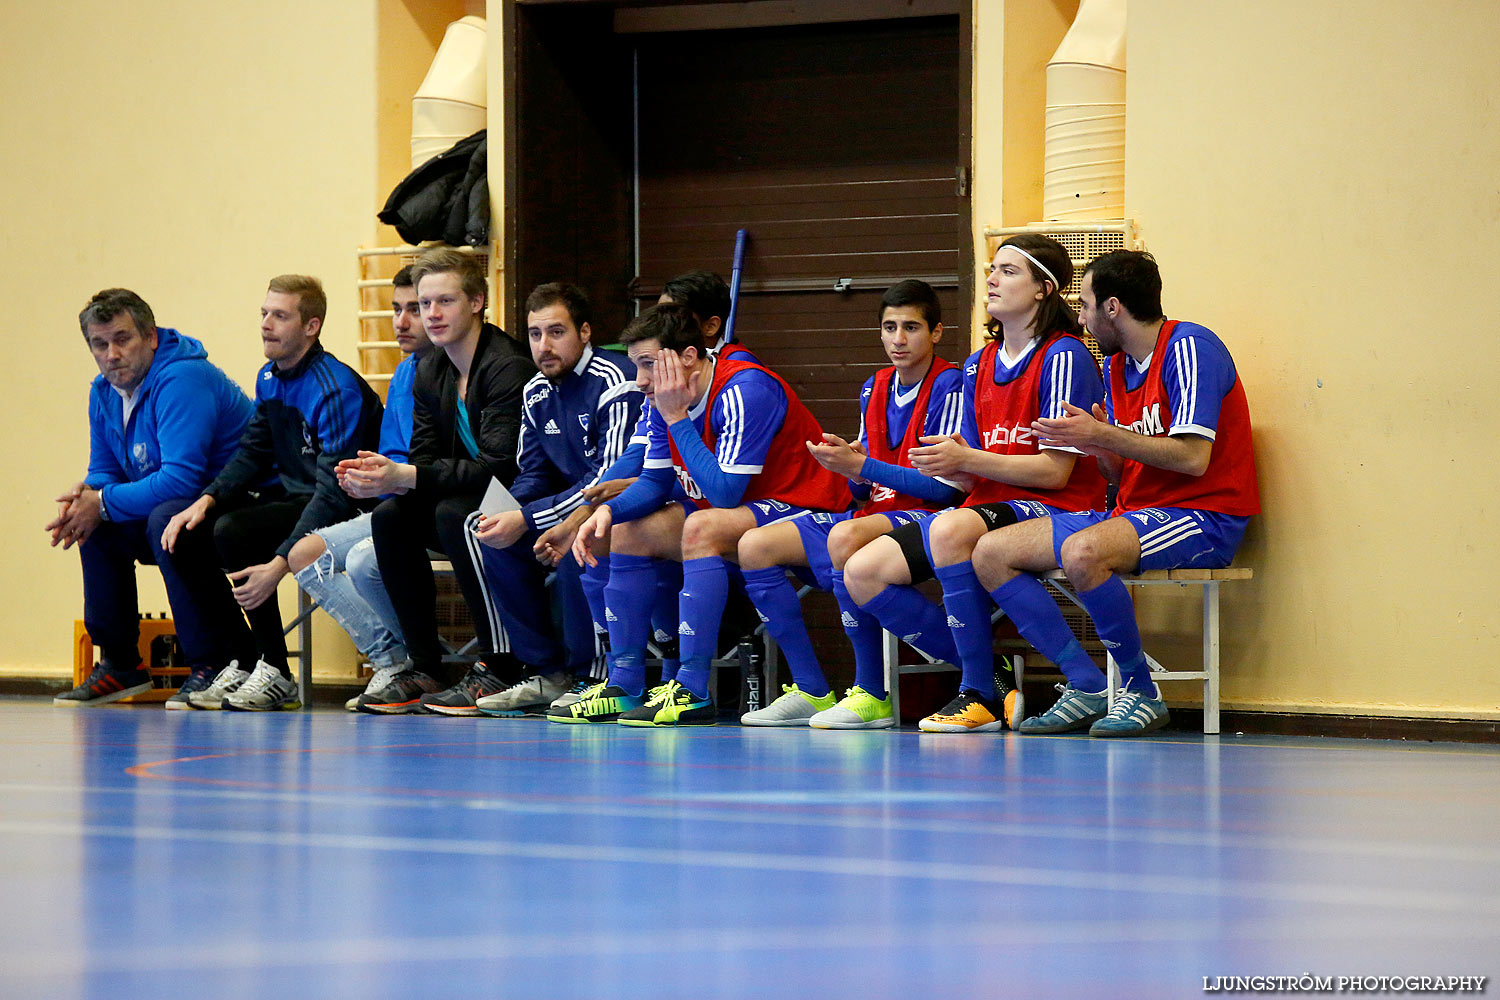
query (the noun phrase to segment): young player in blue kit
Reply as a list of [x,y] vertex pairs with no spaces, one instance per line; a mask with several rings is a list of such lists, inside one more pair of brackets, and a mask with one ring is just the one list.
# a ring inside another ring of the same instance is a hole
[[1016,723],[1024,707],[1013,685],[997,682],[993,663],[990,603],[974,582],[968,556],[978,538],[992,528],[1063,509],[1102,503],[1104,485],[1093,460],[1063,447],[1042,447],[1029,430],[1034,418],[1062,413],[1069,402],[1087,406],[1103,398],[1097,366],[1081,339],[1077,319],[1061,293],[1074,274],[1067,251],[1049,237],[1019,234],[1008,239],[995,252],[987,282],[987,314],[993,322],[994,339],[965,362],[964,428],[961,437],[929,438],[911,454],[914,466],[931,475],[968,481],[973,486],[962,506],[873,541],[847,562],[845,579],[852,598],[895,633],[931,605],[913,586],[935,576],[944,586],[946,616],[963,669],[959,693],[949,705],[920,722],[924,731],[981,732],[1000,729],[1006,717]]
[[[943,334],[940,305],[933,289],[923,281],[907,280],[890,287],[882,298],[879,316],[881,343],[892,365],[868,379],[861,392],[861,427],[856,446],[830,434],[808,449],[822,466],[849,478],[862,507],[856,512],[815,514],[749,531],[739,542],[739,558],[750,596],[785,657],[793,682],[774,703],[741,717],[742,724],[754,726],[816,726],[822,728],[885,728],[895,724],[889,699],[883,695],[881,626],[851,600],[843,581],[844,562],[854,551],[897,526],[912,524],[963,498],[956,484],[925,476],[912,467],[908,454],[922,436],[956,434],[962,414],[962,371],[933,353]],[[834,592],[855,653],[856,683],[837,704],[814,654],[795,591],[784,568],[805,566],[819,587]],[[938,659],[951,660],[954,654],[941,611],[928,603],[925,620],[909,622],[903,631],[909,642]]]
[[[753,361],[753,355],[734,339],[726,323],[732,309],[731,290],[719,274],[701,269],[680,274],[665,283],[657,304],[675,304],[687,307],[694,315],[712,352],[725,357],[739,353]],[[661,683],[672,681],[680,664],[677,625],[678,595],[682,586],[681,565],[675,561],[659,560],[656,599],[652,609],[652,641],[661,658]],[[601,474],[596,482],[584,491],[591,508],[615,497],[640,474],[646,453],[649,401],[642,403],[636,433],[619,459]],[[599,559],[606,568],[603,574],[585,574],[583,583],[597,628],[603,628],[607,617],[603,588],[608,576],[606,560]],[[551,531],[540,540],[556,552],[565,552],[572,546],[573,534]],[[583,695],[583,689],[575,685],[574,690],[553,704],[563,708]],[[601,644],[609,648],[608,631],[600,633]],[[600,553],[608,551],[606,539]]]
[[[626,725],[713,725],[717,714],[708,687],[709,667],[728,590],[727,558],[734,558],[739,537],[752,528],[809,512],[845,510],[851,500],[846,480],[815,463],[805,445],[822,440],[822,429],[785,382],[752,360],[709,356],[695,316],[683,306],[657,305],[632,322],[621,337],[637,366],[639,384],[653,403],[643,475],[625,491],[597,509],[578,531],[573,553],[581,564],[597,561],[591,546],[613,529],[607,597],[614,659],[608,684],[576,704],[548,712],[555,722],[620,722]],[[643,657],[657,561],[682,559],[684,576],[679,622],[683,662],[676,678],[645,702]],[[687,503],[672,499],[674,478],[690,499]]]
[[[581,569],[573,559],[563,559],[559,534],[568,538],[592,511],[582,491],[621,456],[634,432],[643,397],[636,384],[635,364],[614,352],[596,351],[591,344],[590,305],[585,293],[574,285],[552,283],[539,286],[527,297],[527,340],[539,373],[526,384],[517,459],[520,468],[510,490],[523,509],[484,517],[477,511],[469,520],[480,546],[476,553],[478,570],[487,576],[513,652],[531,673],[501,692],[478,699],[477,707],[487,714],[517,714],[546,708],[570,688],[574,675],[586,673],[594,656],[594,628],[580,575],[597,577],[593,584],[601,590],[607,573],[605,563]],[[564,635],[555,637],[545,584],[546,568],[556,566]]]

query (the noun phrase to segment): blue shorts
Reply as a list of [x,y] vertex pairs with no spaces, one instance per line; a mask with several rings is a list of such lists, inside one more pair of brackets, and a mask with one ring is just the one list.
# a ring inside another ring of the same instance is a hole
[[[1124,512],[1120,515],[1136,532],[1140,540],[1141,558],[1135,572],[1184,568],[1222,568],[1230,564],[1242,540],[1249,518],[1210,511],[1166,507]],[[1110,519],[1111,514],[1101,511],[1054,514],[1052,527],[1054,554],[1061,566],[1061,545],[1072,534]]]
[[814,512],[807,508],[793,505],[773,499],[745,501],[744,506],[751,512],[755,519],[757,528],[803,517]]
[[[854,512],[829,513],[813,512],[793,521],[800,535],[814,585],[825,591],[831,590],[833,569],[828,550],[828,539],[835,525],[851,519]],[[916,523],[932,517],[934,512],[925,510],[907,510],[882,512],[894,528]]]

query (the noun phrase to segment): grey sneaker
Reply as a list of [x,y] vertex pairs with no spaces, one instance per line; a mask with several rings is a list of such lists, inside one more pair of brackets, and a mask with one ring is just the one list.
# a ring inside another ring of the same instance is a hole
[[194,707],[189,700],[192,695],[206,690],[213,682],[218,672],[207,668],[193,670],[177,692],[168,698],[164,705],[166,710],[190,710]]
[[1069,685],[1056,685],[1061,694],[1057,702],[1047,711],[1038,716],[1022,720],[1017,728],[1019,732],[1029,734],[1045,734],[1070,732],[1089,729],[1092,724],[1103,718],[1108,710],[1108,692],[1089,693],[1079,691]]
[[345,702],[345,710],[353,712],[358,710],[360,698],[364,696],[372,696],[381,691],[388,686],[398,673],[405,668],[405,663],[382,667],[375,670],[365,689],[360,695],[356,695]]
[[236,690],[251,676],[250,672],[239,667],[238,660],[231,660],[229,664],[220,671],[218,675],[208,687],[188,696],[188,702],[194,708],[206,710],[219,710],[225,698]]
[[258,662],[250,677],[236,690],[224,698],[222,707],[227,710],[240,711],[265,711],[294,710],[302,708],[297,684],[290,676],[283,674],[275,667],[262,660]]
[[1140,735],[1162,727],[1169,721],[1169,713],[1158,687],[1153,683],[1153,693],[1135,692],[1128,687],[1118,694],[1114,705],[1105,717],[1093,723],[1089,731],[1092,737],[1119,737]]
[[766,727],[806,727],[812,717],[820,712],[834,708],[838,700],[832,690],[819,698],[802,692],[795,683],[790,685],[783,685],[783,694],[765,708],[743,714],[740,721],[743,726]]
[[566,673],[558,672],[550,674],[533,676],[497,693],[478,698],[475,705],[482,713],[492,716],[518,716],[530,713],[541,714],[561,697],[569,692],[573,682],[572,676]]
[[549,708],[566,708],[581,700],[592,687],[602,683],[586,678],[580,678],[569,689],[550,704]]

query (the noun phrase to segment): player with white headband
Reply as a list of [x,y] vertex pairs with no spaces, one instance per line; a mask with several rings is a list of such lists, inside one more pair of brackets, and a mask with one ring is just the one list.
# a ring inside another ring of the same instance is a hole
[[890,631],[902,635],[928,604],[914,585],[936,577],[943,585],[946,616],[963,669],[959,693],[950,704],[920,722],[924,732],[985,732],[1016,725],[1025,713],[1021,696],[1004,672],[995,672],[990,621],[993,604],[975,576],[970,560],[975,545],[986,533],[1018,522],[1059,512],[1103,507],[1105,484],[1094,459],[1068,446],[1042,446],[1030,430],[1034,419],[1064,416],[1067,403],[1087,411],[1104,399],[1098,366],[1082,340],[1080,323],[1062,293],[1074,272],[1067,250],[1047,236],[1025,234],[1009,237],[995,252],[987,282],[988,344],[967,359],[964,368],[964,421],[961,435],[924,438],[910,453],[913,466],[925,474],[971,487],[964,505],[876,539],[847,560],[843,579],[852,599]]

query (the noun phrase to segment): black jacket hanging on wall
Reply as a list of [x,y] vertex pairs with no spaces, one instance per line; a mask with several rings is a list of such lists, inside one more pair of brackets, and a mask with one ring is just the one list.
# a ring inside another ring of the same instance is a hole
[[483,245],[489,242],[489,211],[487,181],[487,142],[485,130],[480,130],[415,169],[394,188],[378,216],[380,221],[393,226],[404,240],[412,244],[435,239],[451,245]]

